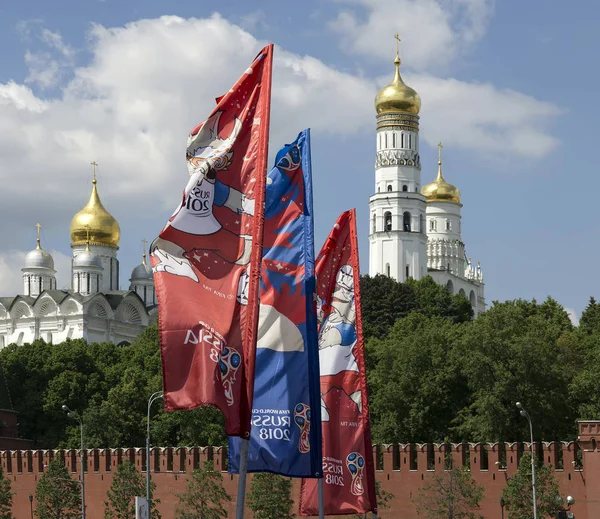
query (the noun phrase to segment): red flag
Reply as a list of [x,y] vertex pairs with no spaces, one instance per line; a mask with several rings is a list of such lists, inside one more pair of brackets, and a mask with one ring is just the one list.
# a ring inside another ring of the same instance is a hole
[[263,49],[229,92],[220,98],[209,118],[192,130],[188,138],[186,159],[190,176],[179,206],[151,247],[152,260],[158,303],[165,409],[169,411],[211,405],[220,409],[225,416],[227,436],[249,436],[254,382],[254,368],[258,319],[258,286],[262,253],[265,190],[269,127],[273,45]]
[[[361,514],[377,510],[365,367],[359,283],[360,277],[355,209],[344,213],[339,217],[317,259],[316,271],[320,326],[319,333],[319,348],[323,451],[324,505],[325,515]],[[318,515],[317,479],[303,479],[300,504],[300,515]]]

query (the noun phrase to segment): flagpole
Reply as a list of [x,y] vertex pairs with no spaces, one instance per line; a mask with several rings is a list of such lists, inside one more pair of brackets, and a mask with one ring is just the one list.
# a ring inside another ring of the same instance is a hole
[[324,519],[324,478],[319,478],[318,481],[318,501],[319,515],[319,519]]
[[248,462],[248,458],[249,440],[245,439],[241,440],[240,458],[237,501],[236,512],[236,519],[243,519],[244,515],[246,485]]

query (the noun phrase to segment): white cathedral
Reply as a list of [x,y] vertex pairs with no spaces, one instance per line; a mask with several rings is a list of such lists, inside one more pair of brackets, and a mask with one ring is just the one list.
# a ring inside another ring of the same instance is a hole
[[21,345],[39,339],[49,342],[59,343],[67,339],[83,338],[90,342],[112,342],[118,344],[130,343],[145,327],[156,319],[156,297],[151,267],[147,264],[145,253],[142,263],[131,272],[129,291],[119,290],[119,265],[117,254],[120,237],[120,229],[117,221],[104,207],[98,195],[95,173],[90,198],[84,208],[73,217],[70,227],[71,247],[73,252],[70,285],[69,289],[57,289],[53,257],[41,247],[39,223],[38,230],[37,247],[26,255],[25,263],[22,269],[23,294],[10,297],[0,297],[0,348],[12,343]]
[[377,134],[375,173],[375,194],[370,197],[370,226],[369,239],[370,251],[369,272],[371,276],[383,274],[402,282],[411,277],[417,280],[429,274],[437,283],[445,285],[451,293],[461,293],[470,300],[475,316],[485,311],[483,274],[479,262],[476,267],[467,256],[461,234],[461,201],[459,189],[445,181],[442,171],[441,142],[439,148],[437,176],[433,182],[421,188],[421,166],[419,152],[419,114],[422,102],[416,91],[405,84],[400,74],[400,59],[397,52],[394,62],[396,70],[392,82],[378,93],[375,99]]

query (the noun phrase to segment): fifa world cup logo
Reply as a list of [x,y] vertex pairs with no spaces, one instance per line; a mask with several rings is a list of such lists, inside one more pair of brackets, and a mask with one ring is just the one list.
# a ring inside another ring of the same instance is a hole
[[364,489],[362,480],[363,478],[364,458],[360,453],[352,452],[347,456],[346,461],[347,467],[351,474],[352,478],[350,489],[352,494],[358,496],[363,495]]
[[304,403],[300,403],[295,406],[294,413],[294,420],[296,424],[300,429],[300,436],[298,449],[300,453],[308,453],[310,450],[309,434],[310,430],[310,407]]
[[234,405],[233,388],[233,384],[236,379],[236,375],[241,363],[241,357],[238,351],[232,348],[227,347],[223,347],[221,351],[220,351],[218,363],[221,376],[221,380],[225,391],[225,395],[229,406]]

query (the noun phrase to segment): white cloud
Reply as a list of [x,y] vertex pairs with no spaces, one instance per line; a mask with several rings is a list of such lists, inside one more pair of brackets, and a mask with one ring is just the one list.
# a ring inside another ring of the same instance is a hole
[[60,81],[66,69],[72,66],[74,55],[75,54],[72,48],[64,42],[61,35],[44,28],[39,34],[39,39],[45,47],[43,50],[39,50],[35,52],[27,51],[25,57],[25,62],[28,68],[28,74],[24,81],[29,84],[35,84],[44,89],[57,85]]
[[410,56],[409,64],[413,69],[424,70],[444,67],[456,57],[466,51],[484,35],[493,9],[493,0],[333,0],[345,6],[328,26],[341,37],[341,48],[360,54],[388,60],[392,57],[394,41],[391,36],[398,32],[403,42],[402,47],[405,55]]
[[564,308],[567,313],[571,321],[574,326],[579,326],[579,317],[576,310],[571,308]]
[[428,75],[417,75],[412,78],[411,85],[417,89],[424,101],[421,112],[422,124],[422,135],[427,143],[433,146],[441,139],[448,145],[464,149],[474,149],[484,153],[512,156],[539,158],[548,154],[559,144],[558,140],[547,132],[546,125],[562,112],[554,105],[508,89],[500,90],[488,83],[465,83],[452,78],[444,79]]
[[[88,194],[91,159],[99,162],[101,196],[123,217],[143,215],[152,206],[172,210],[185,176],[184,153],[186,133],[213,109],[214,99],[229,88],[264,44],[243,29],[215,15],[207,19],[185,19],[171,16],[129,23],[125,27],[108,28],[94,24],[89,35],[91,60],[84,66],[74,66],[72,57],[76,52],[55,33],[43,32],[41,37],[67,70],[58,77],[71,77],[67,83],[57,86],[54,97],[36,95],[35,84],[53,83],[54,64],[36,63],[37,78],[32,86],[16,82],[0,83],[0,181],[0,200],[5,214],[11,214],[10,233],[4,245],[10,250],[21,230],[40,220],[51,229],[55,222],[67,222],[82,206]],[[406,77],[423,97],[422,137],[432,145],[441,139],[450,145],[482,153],[500,153],[528,157],[541,157],[557,143],[544,127],[558,112],[558,108],[517,92],[501,91],[488,84],[474,84],[424,74]],[[276,47],[275,59],[271,142],[276,146],[293,138],[300,129],[310,126],[315,137],[326,134],[335,137],[360,133],[365,138],[365,154],[374,148],[374,118],[373,99],[378,89],[392,78],[391,66],[388,78],[367,78],[340,71],[311,56],[299,56]],[[16,264],[3,255],[4,269]],[[0,223],[5,233],[8,219]],[[473,28],[472,40],[479,32]]]

